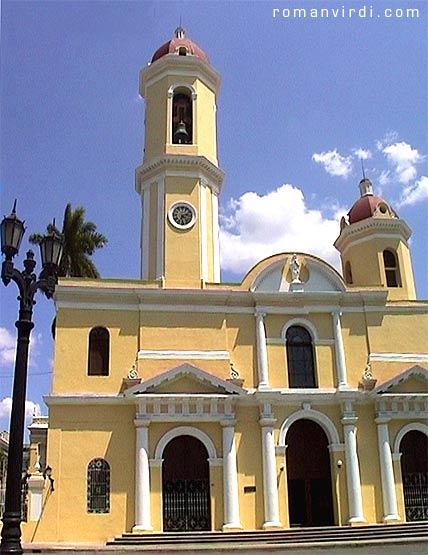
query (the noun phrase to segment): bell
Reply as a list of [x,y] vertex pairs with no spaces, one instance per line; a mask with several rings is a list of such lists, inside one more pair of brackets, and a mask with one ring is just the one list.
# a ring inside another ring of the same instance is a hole
[[177,143],[183,143],[187,142],[189,136],[186,127],[185,123],[181,120],[174,133],[174,141]]

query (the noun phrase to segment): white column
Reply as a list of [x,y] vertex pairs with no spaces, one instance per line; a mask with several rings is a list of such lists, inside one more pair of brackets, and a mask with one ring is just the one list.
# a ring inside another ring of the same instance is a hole
[[240,521],[239,499],[238,488],[238,480],[236,456],[235,433],[235,421],[228,420],[221,423],[223,428],[223,488],[224,510],[224,521],[223,530],[242,529]]
[[161,279],[164,275],[164,236],[165,214],[165,179],[161,177],[157,184],[157,224],[156,269],[156,278]]
[[200,185],[199,191],[200,201],[200,208],[199,223],[200,229],[201,251],[201,279],[205,281],[209,281],[208,268],[208,254],[207,221],[207,190],[206,183],[201,180]]
[[148,454],[148,427],[150,422],[146,420],[135,420],[134,422],[136,429],[136,461],[135,492],[135,524],[133,528],[133,532],[140,533],[138,532],[152,531],[150,497],[150,478]]
[[[42,475],[38,473],[30,476],[27,483],[28,485],[28,492],[29,510],[28,521],[37,521],[41,518],[42,514],[43,506],[43,493],[45,485],[45,480]],[[52,492],[52,488],[53,487],[49,486],[48,495]]]
[[267,352],[266,337],[266,332],[264,322],[264,318],[265,314],[261,313],[255,313],[256,321],[256,327],[257,349],[258,373],[259,382],[258,387],[261,388],[269,388],[268,362]]
[[277,481],[277,475],[274,436],[274,430],[273,425],[277,421],[273,418],[262,417],[259,421],[261,427],[262,439],[263,473],[264,512],[265,520],[263,527],[265,529],[278,528],[282,528],[279,515],[279,505]]
[[382,488],[384,515],[384,521],[388,522],[400,520],[397,503],[392,457],[389,439],[388,423],[389,419],[381,418],[377,418],[375,421],[377,425],[380,460]]
[[149,273],[149,264],[150,242],[150,189],[146,188],[141,192],[142,206],[142,216],[141,239],[141,279],[148,279]]
[[358,419],[356,416],[347,415],[342,418],[342,423],[344,427],[345,451],[346,471],[349,511],[349,523],[362,523],[366,522],[363,512],[362,495],[358,456],[357,452],[356,433],[356,423]]
[[213,190],[211,194],[212,204],[212,223],[213,227],[212,231],[213,235],[213,255],[214,277],[214,282],[220,282],[220,262],[219,229],[219,221],[218,198],[218,194]]
[[336,365],[337,371],[338,389],[346,389],[349,387],[347,381],[347,373],[345,355],[342,332],[340,316],[340,312],[332,312],[333,324],[333,328],[335,344]]

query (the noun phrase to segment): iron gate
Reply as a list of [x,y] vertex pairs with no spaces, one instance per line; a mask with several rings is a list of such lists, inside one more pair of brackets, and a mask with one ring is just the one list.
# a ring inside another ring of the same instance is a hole
[[407,473],[403,474],[404,497],[407,521],[426,520],[428,519],[428,472],[417,472],[415,473]]
[[211,529],[209,480],[173,480],[171,481],[165,481],[163,485],[163,513],[164,531],[202,531]]

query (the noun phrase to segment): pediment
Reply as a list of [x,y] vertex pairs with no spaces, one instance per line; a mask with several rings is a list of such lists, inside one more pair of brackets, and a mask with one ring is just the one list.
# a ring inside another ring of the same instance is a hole
[[130,388],[124,392],[125,396],[134,396],[148,394],[189,394],[228,395],[242,395],[244,390],[230,381],[224,380],[193,365],[186,363],[171,369]]
[[[342,278],[335,269],[324,261],[312,255],[304,253],[283,253],[261,261],[250,271],[244,279],[243,284],[248,285],[251,291],[265,293],[301,291],[312,292],[341,292],[346,289]],[[294,260],[297,265],[293,271]]]
[[421,394],[419,393],[428,394],[428,370],[420,366],[417,365],[408,369],[389,380],[381,384],[374,389],[374,393],[379,394],[385,393],[408,394]]

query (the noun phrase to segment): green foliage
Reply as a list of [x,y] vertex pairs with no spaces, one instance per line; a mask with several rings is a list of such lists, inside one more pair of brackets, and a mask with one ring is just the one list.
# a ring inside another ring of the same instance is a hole
[[[107,242],[107,238],[96,230],[96,223],[84,220],[85,210],[82,206],[78,206],[73,212],[71,204],[67,204],[64,214],[62,232],[56,227],[55,223],[47,225],[47,232],[56,232],[63,236],[63,251],[58,274],[61,277],[80,277],[99,278],[101,277],[95,265],[90,257],[98,249],[104,247]],[[29,239],[32,244],[40,244],[43,234],[32,234]]]

